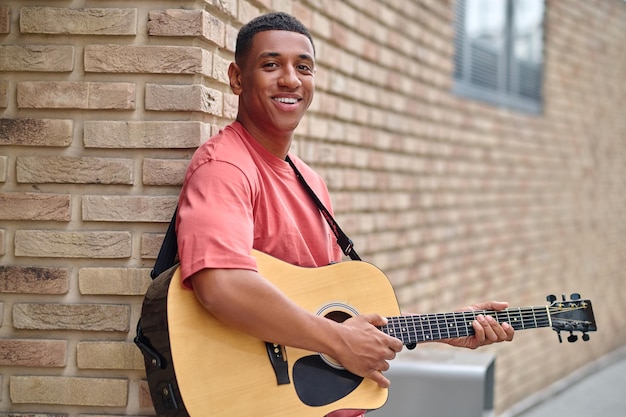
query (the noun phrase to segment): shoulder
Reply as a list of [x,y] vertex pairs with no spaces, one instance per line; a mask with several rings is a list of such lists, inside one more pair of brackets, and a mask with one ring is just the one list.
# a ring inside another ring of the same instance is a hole
[[242,136],[242,127],[237,123],[232,123],[221,130],[198,148],[194,153],[190,161],[187,172],[187,177],[191,176],[195,171],[212,162],[211,165],[233,168],[243,173],[247,176],[252,175],[256,171],[255,162],[245,144],[244,138]]

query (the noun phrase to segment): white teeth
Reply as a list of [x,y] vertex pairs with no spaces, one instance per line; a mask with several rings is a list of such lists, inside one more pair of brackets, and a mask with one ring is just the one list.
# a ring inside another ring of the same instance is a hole
[[297,103],[298,100],[294,98],[282,98],[278,97],[280,98],[275,98],[276,101],[287,104],[293,104]]

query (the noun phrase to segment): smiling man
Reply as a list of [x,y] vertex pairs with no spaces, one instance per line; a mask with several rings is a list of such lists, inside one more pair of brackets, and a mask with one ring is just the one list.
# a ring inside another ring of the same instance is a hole
[[[226,325],[265,341],[327,354],[355,375],[371,379],[383,387],[389,386],[389,381],[382,373],[403,346],[401,341],[379,331],[377,327],[386,324],[386,319],[376,314],[362,314],[339,323],[314,314],[296,305],[276,287],[258,273],[256,261],[251,252],[255,249],[292,264],[307,267],[318,267],[341,261],[342,253],[331,230],[286,160],[288,155],[326,208],[332,211],[328,190],[322,178],[290,151],[295,130],[313,100],[315,84],[315,47],[309,31],[297,19],[283,13],[271,13],[252,20],[241,29],[237,39],[235,61],[229,68],[230,88],[239,98],[238,119],[209,140],[196,151],[190,163],[181,193],[177,221],[177,235],[183,285],[193,290],[200,303],[214,316]],[[471,347],[512,339],[512,328],[485,320],[474,323],[476,335],[449,343]],[[356,416],[363,413],[357,409],[330,413],[334,416]],[[479,308],[502,309],[505,305],[481,304]],[[262,410],[257,410],[260,416],[268,415]]]

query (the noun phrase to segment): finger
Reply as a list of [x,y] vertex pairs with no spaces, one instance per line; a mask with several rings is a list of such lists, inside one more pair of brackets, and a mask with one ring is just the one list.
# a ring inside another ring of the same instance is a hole
[[404,346],[403,342],[400,340],[395,338],[392,338],[391,342],[390,340],[389,349],[390,349],[395,352],[401,352]]
[[506,322],[502,324],[502,326],[506,334],[506,341],[512,341],[514,336],[515,331],[513,327],[508,323],[506,323]]
[[509,306],[508,302],[498,301],[493,301],[489,303],[491,305],[489,309],[498,311],[501,310],[505,309]]
[[482,302],[474,304],[465,308],[465,309],[470,311],[487,310],[495,310],[497,311],[502,310],[508,307],[508,302],[496,301],[485,301],[487,302]]
[[371,379],[375,382],[382,388],[388,388],[390,385],[390,380],[385,377],[381,371],[377,370],[373,370],[366,376]]
[[485,336],[486,342],[491,343],[495,342],[499,340],[506,338],[506,334],[499,323],[492,316],[486,315],[488,316],[484,316],[484,321],[483,326],[485,330]]
[[484,342],[486,337],[485,332],[485,327],[483,323],[485,323],[485,319],[483,315],[478,315],[474,321],[473,321],[472,325],[474,329],[475,333],[474,337],[476,341],[480,344]]
[[367,320],[366,321],[375,326],[383,326],[387,324],[388,322],[387,318],[384,317],[377,314],[365,314],[367,315],[363,315],[363,318]]
[[397,353],[390,347],[387,352],[387,354],[385,357],[386,360],[391,360],[395,359]]
[[480,314],[476,318],[475,335],[474,342],[471,347],[475,349],[480,346],[483,346],[491,344],[498,340],[498,336],[492,326],[496,320],[491,317]]

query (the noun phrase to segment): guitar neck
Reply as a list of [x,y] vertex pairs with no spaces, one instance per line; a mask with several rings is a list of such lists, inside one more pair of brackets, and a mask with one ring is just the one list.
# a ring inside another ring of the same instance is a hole
[[539,307],[529,307],[513,308],[497,311],[480,310],[449,313],[397,316],[388,318],[388,324],[379,328],[385,333],[402,340],[405,345],[451,338],[470,336],[475,333],[472,324],[478,315],[490,315],[500,323],[508,322],[515,330],[531,329],[551,326],[551,320],[548,306]]

